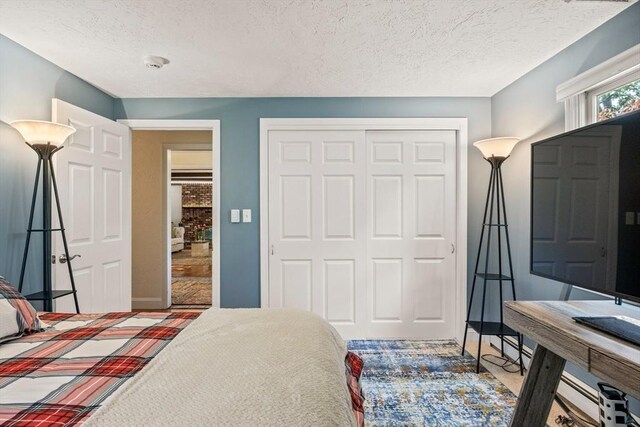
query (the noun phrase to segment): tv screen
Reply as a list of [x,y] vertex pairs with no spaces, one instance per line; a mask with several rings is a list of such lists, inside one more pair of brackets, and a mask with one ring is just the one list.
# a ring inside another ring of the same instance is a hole
[[531,215],[531,273],[584,288],[640,302],[640,110],[622,116],[572,131],[532,144]]

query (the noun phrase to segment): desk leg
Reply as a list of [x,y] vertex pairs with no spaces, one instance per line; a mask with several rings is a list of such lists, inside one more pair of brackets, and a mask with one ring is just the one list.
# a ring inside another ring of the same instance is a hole
[[512,427],[544,427],[546,423],[566,361],[562,358],[544,347],[537,345],[521,391],[516,406],[510,425]]

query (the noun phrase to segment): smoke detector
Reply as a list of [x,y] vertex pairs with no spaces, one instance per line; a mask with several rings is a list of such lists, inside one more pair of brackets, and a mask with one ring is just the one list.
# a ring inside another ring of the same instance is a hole
[[170,63],[171,62],[167,59],[159,56],[148,55],[143,58],[143,61],[146,67],[152,69],[160,69],[165,65]]

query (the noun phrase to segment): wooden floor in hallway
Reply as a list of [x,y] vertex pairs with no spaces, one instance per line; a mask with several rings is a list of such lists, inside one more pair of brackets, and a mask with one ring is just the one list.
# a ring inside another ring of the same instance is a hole
[[205,307],[210,306],[212,302],[212,260],[211,256],[201,257],[193,257],[189,248],[184,250],[172,253],[171,284],[171,289],[172,307],[194,306]]

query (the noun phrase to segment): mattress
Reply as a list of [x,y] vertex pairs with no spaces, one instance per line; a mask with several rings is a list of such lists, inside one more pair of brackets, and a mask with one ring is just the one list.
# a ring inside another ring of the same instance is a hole
[[362,397],[358,382],[362,365],[361,359],[347,352],[343,342],[333,328],[314,314],[285,310],[231,310],[209,309],[197,318],[198,313],[111,313],[96,315],[45,314],[42,319],[51,325],[50,329],[0,345],[0,425],[114,426],[139,425],[280,425],[324,425],[347,426],[363,424]]

